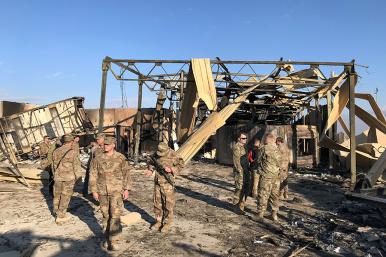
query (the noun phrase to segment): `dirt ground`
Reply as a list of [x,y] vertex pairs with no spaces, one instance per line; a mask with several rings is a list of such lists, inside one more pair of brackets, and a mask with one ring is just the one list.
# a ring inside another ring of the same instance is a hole
[[72,218],[66,225],[57,226],[52,215],[52,198],[45,187],[34,186],[31,190],[26,190],[17,184],[2,182],[0,188],[14,188],[0,193],[0,254],[9,251],[17,251],[24,256],[149,256],[294,256],[297,249],[308,246],[297,256],[385,256],[386,242],[385,218],[379,208],[347,200],[340,180],[334,181],[315,175],[292,173],[289,179],[290,199],[282,203],[278,223],[273,223],[268,217],[263,221],[259,221],[255,218],[256,212],[256,201],[248,198],[247,215],[238,215],[230,203],[233,190],[232,168],[215,164],[202,162],[191,162],[177,179],[176,194],[175,221],[172,231],[167,235],[150,231],[149,226],[154,221],[152,207],[153,180],[138,170],[132,172],[133,186],[129,201],[125,203],[125,212],[139,212],[142,218],[140,222],[123,228],[121,247],[120,251],[106,252],[101,245],[102,233],[100,224],[101,216],[97,206],[81,195],[81,185],[77,185],[77,191],[72,198],[69,209]]

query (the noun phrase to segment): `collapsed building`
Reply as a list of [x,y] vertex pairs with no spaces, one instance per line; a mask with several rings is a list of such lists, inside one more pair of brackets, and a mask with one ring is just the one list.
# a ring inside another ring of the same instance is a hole
[[[100,109],[84,110],[82,98],[73,98],[1,119],[3,127],[1,132],[2,146],[10,156],[9,148],[19,157],[32,152],[45,135],[57,137],[67,133],[87,131],[91,133],[96,129],[117,135],[117,147],[137,162],[142,151],[153,151],[160,140],[167,142],[188,162],[198,153],[208,158],[215,158],[220,164],[231,164],[231,149],[240,130],[247,133],[250,145],[255,137],[263,139],[266,132],[270,131],[283,138],[290,150],[290,162],[295,167],[319,167],[336,168],[350,172],[351,190],[357,185],[361,188],[373,187],[384,171],[386,157],[383,151],[385,147],[386,122],[382,112],[371,94],[355,93],[358,74],[355,72],[356,62],[317,62],[275,61],[224,61],[220,59],[164,60],[147,60],[113,59],[107,56],[102,62],[102,79],[100,105]],[[109,73],[131,90],[138,88],[137,109],[105,109],[107,78]],[[142,108],[143,94],[144,87],[157,94],[154,108]],[[355,117],[359,118],[369,125],[369,130],[356,137]],[[356,99],[367,100],[376,116],[374,116],[356,104]],[[348,140],[341,140],[337,133],[337,123],[339,123]],[[341,116],[346,106],[349,112],[349,121],[348,126]],[[366,174],[357,184],[357,170]]]
[[[138,85],[138,109],[135,117],[137,121],[133,127],[132,139],[133,143],[133,158],[137,160],[146,131],[141,125],[143,117],[142,98],[144,87],[158,94],[155,110],[150,121],[155,141],[166,141],[177,150],[187,163],[201,150],[208,151],[213,154],[219,163],[231,164],[231,148],[239,131],[247,132],[250,141],[256,137],[263,138],[266,131],[271,131],[284,138],[291,152],[290,161],[295,166],[340,168],[350,172],[350,189],[373,187],[380,176],[384,173],[386,157],[384,136],[386,132],[386,122],[382,112],[373,97],[369,94],[355,92],[358,76],[355,70],[355,61],[345,62],[254,61],[224,61],[220,59],[164,60],[148,60],[114,59],[107,57],[102,62],[102,80],[98,130],[103,128],[107,80],[108,71],[118,80]],[[362,135],[362,141],[357,144],[355,117],[365,122],[370,128],[368,132]],[[375,115],[370,113],[356,104],[356,99],[362,99],[369,103]],[[342,142],[337,135],[337,123],[339,123],[349,140]],[[342,116],[346,106],[349,112],[348,126]],[[367,174],[358,182],[357,169]],[[329,71],[331,76],[326,76]]]

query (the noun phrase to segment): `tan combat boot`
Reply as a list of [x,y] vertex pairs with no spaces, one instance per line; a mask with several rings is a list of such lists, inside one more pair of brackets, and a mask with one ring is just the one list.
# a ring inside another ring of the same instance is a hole
[[64,223],[69,220],[70,220],[70,217],[68,215],[64,214],[57,214],[55,221],[57,225],[63,225],[63,223]]
[[239,202],[238,207],[238,208],[240,212],[240,214],[244,215],[245,213],[244,208],[245,210],[245,202],[241,202],[243,201]]
[[168,220],[162,227],[161,229],[161,233],[166,234],[170,231],[172,223],[172,220]]
[[159,231],[162,225],[163,224],[159,221],[156,221],[156,223],[152,224],[150,227],[151,230],[155,231]]
[[278,221],[277,211],[272,211],[272,216],[271,216],[273,221],[275,222]]

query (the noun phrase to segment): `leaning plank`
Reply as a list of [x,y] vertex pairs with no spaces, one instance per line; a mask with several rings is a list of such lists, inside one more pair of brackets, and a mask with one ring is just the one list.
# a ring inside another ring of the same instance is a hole
[[247,98],[251,92],[257,88],[268,78],[277,71],[278,67],[276,69],[259,81],[257,81],[255,85],[242,92],[233,102],[229,104],[220,111],[218,112],[214,112],[208,116],[208,117],[203,123],[187,140],[181,147],[178,151],[177,151],[185,162],[186,163],[190,161],[193,157],[201,148],[206,142],[209,138],[212,135],[220,128],[224,125],[226,121],[238,108]]
[[351,192],[347,192],[345,193],[346,197],[353,199],[367,201],[365,202],[369,202],[386,205],[386,198],[385,198],[370,196],[363,194]]
[[374,163],[366,176],[367,180],[370,182],[371,186],[373,186],[381,175],[385,172],[386,168],[386,151],[384,151],[375,163]]

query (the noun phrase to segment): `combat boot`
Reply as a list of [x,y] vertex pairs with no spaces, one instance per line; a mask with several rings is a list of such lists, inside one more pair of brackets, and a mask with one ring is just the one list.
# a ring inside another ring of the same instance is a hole
[[58,214],[55,220],[55,221],[57,225],[61,225],[67,221],[71,219],[68,215],[64,214]]
[[258,220],[263,220],[264,218],[264,212],[260,211],[258,211],[256,216]]
[[245,203],[243,202],[239,202],[238,206],[238,210],[241,215],[244,215],[245,213],[245,209],[244,211],[245,207]]
[[162,227],[161,229],[161,233],[166,234],[170,231],[172,223],[171,219],[170,221],[169,219]]
[[157,221],[157,222],[151,225],[150,228],[151,230],[155,231],[159,231],[162,225],[163,224],[159,221]]
[[112,241],[107,249],[110,251],[116,251],[120,250],[120,246],[117,241]]
[[276,222],[278,221],[277,211],[272,211],[272,215],[271,216],[273,221]]

